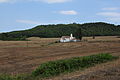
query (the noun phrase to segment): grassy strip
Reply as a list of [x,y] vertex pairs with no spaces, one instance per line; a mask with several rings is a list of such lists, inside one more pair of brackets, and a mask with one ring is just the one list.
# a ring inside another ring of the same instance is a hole
[[0,75],[0,80],[39,80],[39,78],[48,77],[55,76],[61,74],[61,73],[70,72],[81,69],[96,65],[97,64],[103,63],[109,61],[119,58],[115,56],[110,55],[112,54],[104,53],[105,54],[101,53],[103,54],[90,55],[92,56],[77,57],[68,59],[54,61],[50,61],[46,63],[41,64],[37,69],[32,72],[32,74],[28,75],[11,76],[7,75]]
[[81,69],[82,68],[86,68],[92,66],[94,66],[96,64],[103,63],[109,61],[110,61],[117,58],[117,57],[111,55],[111,54],[106,53],[104,54],[99,54],[88,56],[81,57],[77,57],[69,59],[55,61],[51,61],[40,65],[37,69],[32,72],[32,75],[37,76],[44,77],[48,77],[58,75],[65,72],[71,72],[75,70]]
[[0,80],[40,80],[38,79],[36,78],[38,77],[35,77],[30,74],[25,74],[19,75],[21,74],[17,75],[7,75],[4,74],[0,75]]

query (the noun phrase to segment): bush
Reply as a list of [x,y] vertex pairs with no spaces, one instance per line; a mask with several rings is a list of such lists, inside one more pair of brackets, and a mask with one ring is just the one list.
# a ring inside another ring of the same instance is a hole
[[107,53],[104,54],[99,54],[88,56],[81,57],[77,57],[69,59],[55,61],[51,61],[46,63],[41,64],[37,69],[32,72],[33,77],[34,76],[47,77],[58,75],[65,72],[69,72],[83,68],[89,67],[94,65],[96,64],[103,63],[109,61],[110,61],[117,58],[118,57],[115,57]]
[[12,76],[6,75],[0,75],[0,80],[15,80]]
[[28,74],[24,74],[20,75],[21,74],[17,75],[12,76],[14,75],[7,75],[3,74],[1,75],[0,76],[0,80],[38,80],[33,76]]

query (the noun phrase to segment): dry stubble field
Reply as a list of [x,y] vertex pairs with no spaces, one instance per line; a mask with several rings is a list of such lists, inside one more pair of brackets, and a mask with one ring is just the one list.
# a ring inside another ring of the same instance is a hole
[[[84,56],[93,54],[104,53],[104,52],[114,54],[112,55],[120,56],[120,38],[118,38],[115,36],[106,36],[108,37],[102,36],[104,37],[95,37],[97,38],[93,40],[92,37],[84,37],[83,40],[85,41],[81,42],[63,43],[51,43],[60,39],[56,38],[30,38],[28,39],[32,41],[0,41],[0,73],[3,74],[3,73],[8,74],[29,73],[32,71],[42,63],[53,60],[63,59],[73,57],[80,56]],[[61,79],[68,80],[120,80],[120,59],[118,59],[118,60],[102,64],[98,65],[94,67],[89,68],[82,71],[77,71],[73,73],[62,75],[52,78],[52,80],[63,80]]]

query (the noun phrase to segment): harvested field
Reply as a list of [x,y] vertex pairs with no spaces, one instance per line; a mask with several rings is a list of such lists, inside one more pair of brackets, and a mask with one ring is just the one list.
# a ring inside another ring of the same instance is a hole
[[[45,62],[53,60],[55,60],[67,58],[79,56],[85,56],[98,53],[102,53],[107,52],[117,56],[120,56],[120,38],[118,38],[115,36],[106,36],[108,37],[102,36],[104,37],[96,37],[96,39],[92,39],[92,37],[86,37],[82,39],[85,41],[81,42],[79,42],[73,43],[75,42],[69,43],[52,43],[56,41],[56,40],[60,40],[57,38],[49,38],[45,39],[41,38],[30,38],[28,39],[32,41],[0,41],[0,73],[14,74],[23,73],[29,73],[32,71],[42,63]],[[72,80],[81,80],[83,79],[80,79],[81,75],[83,76],[84,75],[86,76],[91,74],[95,74],[94,77],[95,75],[99,76],[99,75],[102,77],[106,75],[100,75],[102,73],[98,71],[102,71],[101,70],[108,72],[107,71],[115,70],[116,71],[114,75],[116,75],[116,74],[120,76],[119,74],[120,72],[119,67],[120,69],[120,65],[119,60],[115,61],[114,61],[103,64],[98,65],[93,68],[87,69],[84,71],[73,73],[66,75],[60,75],[60,77],[52,78],[57,80],[69,78]],[[100,80],[100,79],[104,80],[104,79],[97,77],[88,78],[90,79],[86,79],[84,78],[83,80]],[[118,77],[120,79],[117,75],[117,78],[113,79],[113,78],[107,80],[117,80]],[[118,72],[116,70],[117,68]],[[106,77],[106,78],[110,77],[107,75],[109,77]],[[103,67],[104,65],[104,69]],[[98,74],[96,74],[97,72]],[[111,74],[113,74],[112,72]],[[63,78],[60,78],[61,77]],[[76,78],[77,76],[77,79]]]

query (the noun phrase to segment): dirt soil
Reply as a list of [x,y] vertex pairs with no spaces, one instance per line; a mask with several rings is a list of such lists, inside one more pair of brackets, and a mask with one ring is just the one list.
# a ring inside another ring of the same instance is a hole
[[[51,43],[51,41],[54,41],[58,39],[52,40],[51,38],[50,42],[49,42],[48,38],[46,44],[44,41],[44,44],[38,41],[28,41],[28,48],[27,45],[26,47],[27,43],[26,41],[14,41],[16,42],[8,41],[0,41],[0,73],[11,74],[26,73],[30,73],[42,63],[49,61],[57,60],[62,59],[74,57],[79,56],[85,56],[93,54],[104,53],[110,53],[116,56],[120,56],[120,39],[116,40],[117,39],[113,40],[114,36],[111,41],[106,40],[108,41],[101,41],[100,39],[95,41],[96,40],[91,41],[91,40],[86,41],[88,42],[79,42],[73,43],[75,42],[69,43]],[[118,59],[118,60],[102,64],[98,65],[95,66],[88,69],[86,69],[82,71],[74,72],[69,74],[61,75],[57,77],[52,78],[49,80],[120,80],[120,59]]]

